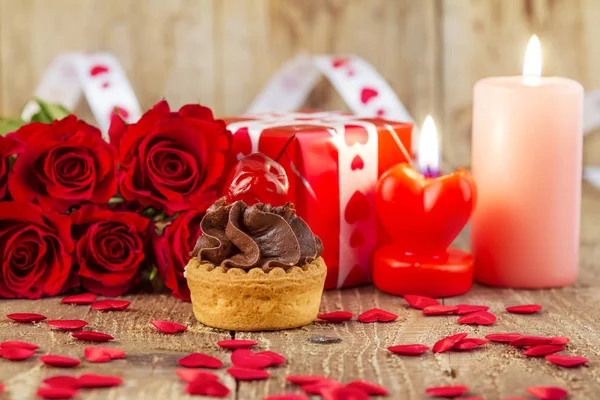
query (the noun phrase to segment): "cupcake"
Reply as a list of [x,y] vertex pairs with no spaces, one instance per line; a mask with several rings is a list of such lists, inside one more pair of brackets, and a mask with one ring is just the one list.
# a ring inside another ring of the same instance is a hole
[[[313,234],[306,222],[297,216],[292,202],[277,206],[260,203],[249,205],[246,201],[223,197],[210,207],[201,222],[202,233],[198,239],[185,273],[196,318],[205,325],[221,329],[247,331],[288,329],[300,327],[311,323],[318,315],[327,269],[321,255],[323,249],[321,240]],[[261,189],[259,185],[244,191],[244,198],[248,201],[249,191]],[[266,193],[263,187],[258,193]],[[261,155],[269,162],[275,162]]]

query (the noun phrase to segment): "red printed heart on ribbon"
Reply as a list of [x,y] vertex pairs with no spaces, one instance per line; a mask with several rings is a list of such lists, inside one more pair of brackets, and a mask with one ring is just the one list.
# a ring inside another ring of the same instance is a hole
[[344,216],[347,223],[352,224],[356,223],[357,221],[366,220],[369,218],[370,212],[370,205],[368,200],[366,196],[360,191],[356,191],[352,196],[349,201],[346,207]]
[[101,64],[96,64],[91,67],[89,71],[90,76],[94,77],[103,74],[108,73],[110,70],[108,66]]
[[130,114],[126,109],[120,106],[115,106],[111,111],[111,117],[112,119],[112,115],[116,113],[117,114],[121,117],[126,120],[129,118]]
[[363,145],[368,142],[368,133],[364,127],[356,125],[346,125],[345,128],[345,136],[344,134],[345,141],[348,146],[352,146],[356,143]]
[[334,58],[331,63],[333,68],[340,68],[346,66],[350,61],[350,59],[346,58]]
[[366,87],[361,90],[360,98],[361,96],[361,102],[366,105],[367,104],[374,98],[378,96],[378,91],[374,89],[369,87]]
[[362,158],[358,155],[356,155],[352,161],[351,164],[351,169],[354,170],[358,170],[356,169],[362,170],[364,167],[364,162]]

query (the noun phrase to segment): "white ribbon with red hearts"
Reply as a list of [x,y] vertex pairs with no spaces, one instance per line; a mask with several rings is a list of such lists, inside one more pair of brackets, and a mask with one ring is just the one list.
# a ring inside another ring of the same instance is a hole
[[[600,128],[600,90],[596,90],[586,93],[584,101],[584,135],[588,134],[595,130]],[[583,168],[583,178],[594,186],[600,189],[600,166],[589,166]]]
[[419,143],[416,139],[418,131],[413,119],[387,82],[381,76],[370,64],[361,58],[353,55],[320,55],[316,56],[304,55],[299,55],[280,68],[254,100],[248,110],[248,114],[268,112],[289,112],[298,110],[304,103],[312,90],[322,75],[328,79],[355,115],[361,117],[378,117],[401,122],[413,122],[413,149]]
[[[235,135],[243,128],[247,129],[251,143],[251,152],[258,152],[258,144],[261,133],[266,129],[286,126],[299,125],[321,126],[331,134],[332,140],[338,150],[338,169],[340,224],[339,268],[337,286],[340,288],[354,267],[362,268],[364,276],[370,276],[370,258],[376,246],[376,221],[374,197],[375,187],[378,177],[378,134],[376,125],[357,116],[332,112],[317,112],[315,113],[266,113],[247,115],[249,119],[228,124],[228,128]],[[359,196],[366,200],[370,209],[368,218],[357,221],[348,221],[345,217],[346,211]],[[345,139],[346,128],[347,124],[360,126],[366,129],[368,140],[363,144],[356,142],[349,146]],[[290,160],[293,170],[311,196],[317,197],[309,182],[303,177]],[[360,232],[365,240],[359,247],[351,247],[350,239],[355,232]],[[358,157],[363,160],[363,169],[351,169],[352,161]],[[409,153],[396,135],[396,141],[405,155],[409,158]],[[390,134],[395,135],[394,131],[390,128]]]
[[[117,59],[113,55],[106,53],[88,53],[76,52],[62,54],[56,57],[45,71],[41,81],[35,92],[35,96],[46,101],[61,104],[72,111],[84,95],[97,122],[106,139],[112,113],[116,110],[122,118],[128,122],[136,122],[142,115],[140,106],[133,90],[125,73]],[[21,117],[27,121],[38,111],[38,106],[33,101],[26,105]]]

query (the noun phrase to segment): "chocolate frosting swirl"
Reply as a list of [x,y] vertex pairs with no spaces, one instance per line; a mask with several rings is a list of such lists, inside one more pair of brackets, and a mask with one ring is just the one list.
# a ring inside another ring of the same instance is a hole
[[304,220],[297,216],[292,203],[276,207],[260,203],[249,207],[241,200],[229,205],[223,197],[210,207],[201,222],[202,232],[191,255],[196,257],[201,261],[205,261],[228,268],[240,268],[246,270],[258,267],[267,272],[276,267],[280,267],[286,270],[293,266],[302,266],[313,261],[321,255],[323,249],[321,240],[314,234]]

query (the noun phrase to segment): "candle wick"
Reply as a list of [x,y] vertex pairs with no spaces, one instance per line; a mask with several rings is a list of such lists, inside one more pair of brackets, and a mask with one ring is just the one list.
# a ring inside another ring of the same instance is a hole
[[426,165],[421,173],[427,178],[434,178],[438,176],[438,171],[430,165]]

